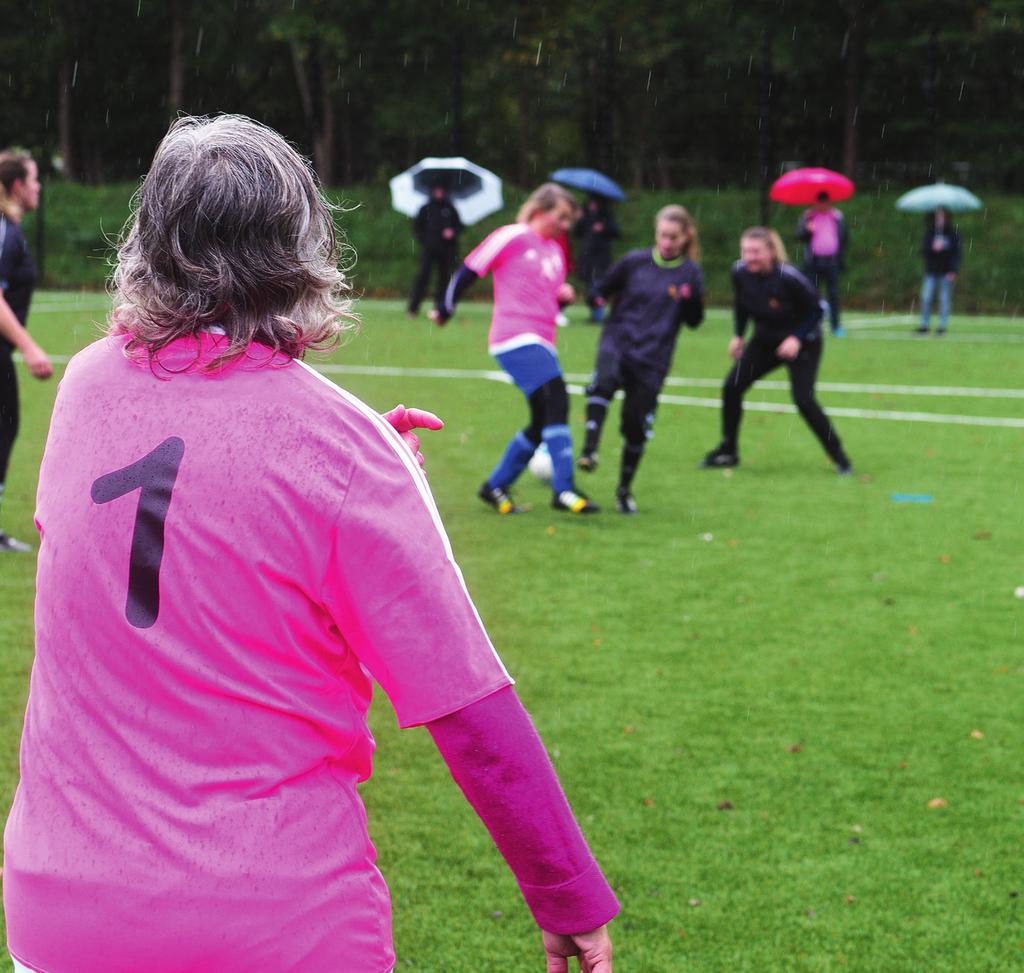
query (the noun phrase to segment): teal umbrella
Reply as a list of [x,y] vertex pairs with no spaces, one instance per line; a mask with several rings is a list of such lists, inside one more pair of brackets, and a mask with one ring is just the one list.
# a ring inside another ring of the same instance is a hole
[[982,209],[982,202],[974,194],[961,187],[944,183],[938,183],[916,188],[902,195],[896,202],[896,209],[913,212],[929,212],[941,208],[954,212]]

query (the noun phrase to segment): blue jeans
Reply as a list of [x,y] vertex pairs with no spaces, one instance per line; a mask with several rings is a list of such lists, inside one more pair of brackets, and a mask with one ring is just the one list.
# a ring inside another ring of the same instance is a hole
[[951,301],[953,282],[944,275],[938,274],[927,274],[924,278],[921,293],[921,328],[928,328],[930,324],[931,312],[936,290],[938,288],[939,302],[939,331],[946,331],[951,308]]

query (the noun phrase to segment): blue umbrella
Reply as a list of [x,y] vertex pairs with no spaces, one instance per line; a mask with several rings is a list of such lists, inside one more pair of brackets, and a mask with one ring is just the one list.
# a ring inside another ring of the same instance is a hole
[[550,174],[551,179],[565,185],[613,200],[620,201],[626,198],[624,191],[614,181],[597,170],[586,168],[561,168]]
[[974,194],[961,187],[944,183],[937,183],[916,188],[902,195],[896,202],[896,209],[913,212],[929,212],[941,208],[954,212],[982,209],[982,203]]

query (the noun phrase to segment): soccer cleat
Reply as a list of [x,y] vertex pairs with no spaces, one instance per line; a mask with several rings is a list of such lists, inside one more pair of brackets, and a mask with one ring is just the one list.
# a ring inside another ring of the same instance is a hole
[[553,496],[552,503],[552,508],[579,514],[590,514],[599,512],[600,507],[592,502],[584,495],[571,490],[567,490]]
[[8,552],[29,553],[33,550],[31,546],[14,538],[0,530],[0,552]]
[[845,462],[837,463],[836,469],[837,475],[845,477],[853,476],[855,471],[850,461],[846,460]]
[[737,454],[726,450],[719,446],[707,454],[699,464],[700,468],[727,468],[739,466],[739,458]]
[[835,337],[845,337],[847,333],[845,329],[841,325],[830,332]]
[[587,472],[591,472],[595,471],[598,465],[598,454],[590,452],[583,452],[579,457],[576,464],[578,469]]
[[485,482],[477,493],[480,499],[492,506],[502,515],[521,513],[523,508],[517,506],[506,491],[499,487],[491,487]]
[[634,498],[628,490],[623,488],[618,488],[615,495],[616,509],[620,514],[631,515],[637,513],[638,507]]
[[930,330],[929,326],[923,325],[919,325],[915,330],[915,334],[928,334]]

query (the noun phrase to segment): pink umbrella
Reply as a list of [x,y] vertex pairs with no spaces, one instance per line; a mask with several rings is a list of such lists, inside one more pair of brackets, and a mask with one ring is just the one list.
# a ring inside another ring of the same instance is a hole
[[811,205],[818,201],[820,194],[825,193],[829,202],[846,200],[855,193],[855,184],[842,174],[825,168],[815,167],[807,167],[790,171],[775,181],[770,190],[770,199],[789,205]]

